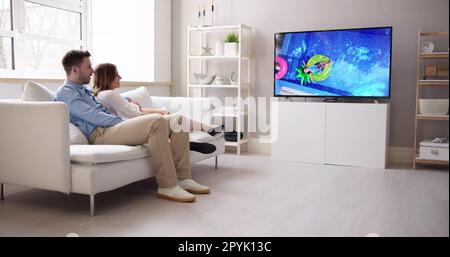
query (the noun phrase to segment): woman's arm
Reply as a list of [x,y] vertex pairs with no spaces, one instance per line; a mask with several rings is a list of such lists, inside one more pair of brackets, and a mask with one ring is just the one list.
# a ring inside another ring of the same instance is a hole
[[171,113],[167,111],[162,109],[157,109],[145,108],[141,108],[140,111],[145,114],[154,114],[157,113],[155,114],[167,115]]
[[108,91],[105,96],[103,100],[108,103],[108,106],[119,116],[123,118],[128,119],[140,116],[143,113],[138,109],[141,108],[137,105],[133,104],[126,100],[118,93],[114,91]]

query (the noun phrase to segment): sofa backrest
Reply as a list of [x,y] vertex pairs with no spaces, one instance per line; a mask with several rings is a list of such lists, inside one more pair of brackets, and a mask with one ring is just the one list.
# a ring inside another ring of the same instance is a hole
[[[46,87],[40,84],[33,81],[28,81],[25,86],[21,96],[22,101],[33,101],[54,102],[54,93]],[[69,125],[69,139],[71,145],[90,144],[86,138],[82,132],[74,125],[71,122]]]

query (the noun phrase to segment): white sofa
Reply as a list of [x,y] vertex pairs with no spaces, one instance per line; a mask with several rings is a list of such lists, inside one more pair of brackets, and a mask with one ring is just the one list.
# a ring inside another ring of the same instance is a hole
[[[90,196],[90,214],[95,215],[94,203],[96,194],[119,188],[128,184],[155,176],[150,163],[147,147],[143,146],[109,145],[89,145],[85,137],[78,128],[69,122],[69,114],[66,104],[52,101],[53,93],[44,87],[32,82],[27,82],[21,100],[0,100],[0,171],[1,197],[3,201],[3,184],[11,184],[33,188],[57,191],[68,194],[73,193],[85,194]],[[134,99],[144,107],[153,108],[159,108],[165,106],[172,112],[177,112],[197,120],[210,121],[212,117],[210,100],[205,98],[159,97],[150,96],[145,86],[122,94]],[[214,157],[217,169],[217,156],[225,152],[225,141],[222,135],[211,136],[203,132],[190,132],[191,141],[206,142],[216,145],[216,151],[211,154],[203,154],[190,151],[191,164],[210,158]]]

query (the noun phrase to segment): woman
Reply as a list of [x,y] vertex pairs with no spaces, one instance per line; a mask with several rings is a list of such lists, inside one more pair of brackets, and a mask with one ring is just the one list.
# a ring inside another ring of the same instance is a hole
[[[93,91],[98,101],[107,108],[110,113],[125,119],[129,119],[147,114],[153,114],[170,115],[170,113],[163,109],[157,109],[143,108],[133,100],[129,98],[126,99],[113,89],[120,88],[120,83],[121,77],[118,72],[117,68],[114,64],[104,63],[97,66],[94,71],[94,82]],[[190,131],[197,130],[205,131],[206,132],[213,136],[222,130],[223,126],[214,126],[197,122],[189,119]]]

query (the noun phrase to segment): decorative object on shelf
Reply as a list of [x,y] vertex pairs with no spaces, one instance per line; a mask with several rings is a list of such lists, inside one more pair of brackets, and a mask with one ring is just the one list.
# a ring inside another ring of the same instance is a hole
[[206,4],[200,5],[199,4],[198,11],[198,26],[201,27],[207,27],[214,26],[216,22],[215,21],[215,8],[214,1],[212,0],[210,2],[210,6],[208,6],[208,9]]
[[424,65],[424,79],[426,79],[430,77],[448,77],[448,66],[436,65]]
[[204,56],[212,56],[212,48],[211,48],[207,46],[206,47],[202,47],[203,52],[202,53],[201,55]]
[[419,99],[419,113],[423,115],[446,115],[448,114],[449,106],[449,99]]
[[432,53],[434,49],[434,44],[430,41],[425,41],[424,43],[423,41],[422,48],[422,52],[425,53]]
[[211,20],[210,22],[211,26],[214,26],[216,22],[215,21],[215,9],[214,0],[211,0],[211,14],[210,16]]
[[207,26],[206,13],[206,7],[207,6],[203,5],[202,17],[203,23],[202,21],[202,26]]
[[239,54],[238,51],[239,37],[233,32],[231,33],[229,33],[226,37],[224,47],[224,55],[227,56],[236,56]]
[[447,77],[448,79],[449,73],[449,67],[447,66],[438,66],[437,71],[437,77]]
[[225,84],[225,82],[223,78],[219,76],[216,76],[215,80],[214,80],[213,84],[217,85],[221,85]]
[[234,71],[230,74],[229,78],[231,86],[232,85],[236,85],[238,84],[237,75],[238,75],[236,71]]
[[[235,131],[231,131],[233,132],[225,132],[225,140],[229,142],[237,142],[237,134],[239,134]],[[240,135],[240,139],[243,139],[244,135],[241,131]]]
[[449,143],[449,141],[447,137],[438,137],[434,139],[433,138],[432,143]]
[[216,76],[215,74],[208,74],[198,73],[194,73],[194,75],[197,81],[200,85],[210,85],[212,83]]
[[219,40],[216,41],[215,48],[215,55],[218,56],[223,56],[224,54],[224,41],[219,39]]
[[203,25],[202,16],[201,6],[199,4],[198,9],[198,26],[202,26]]

